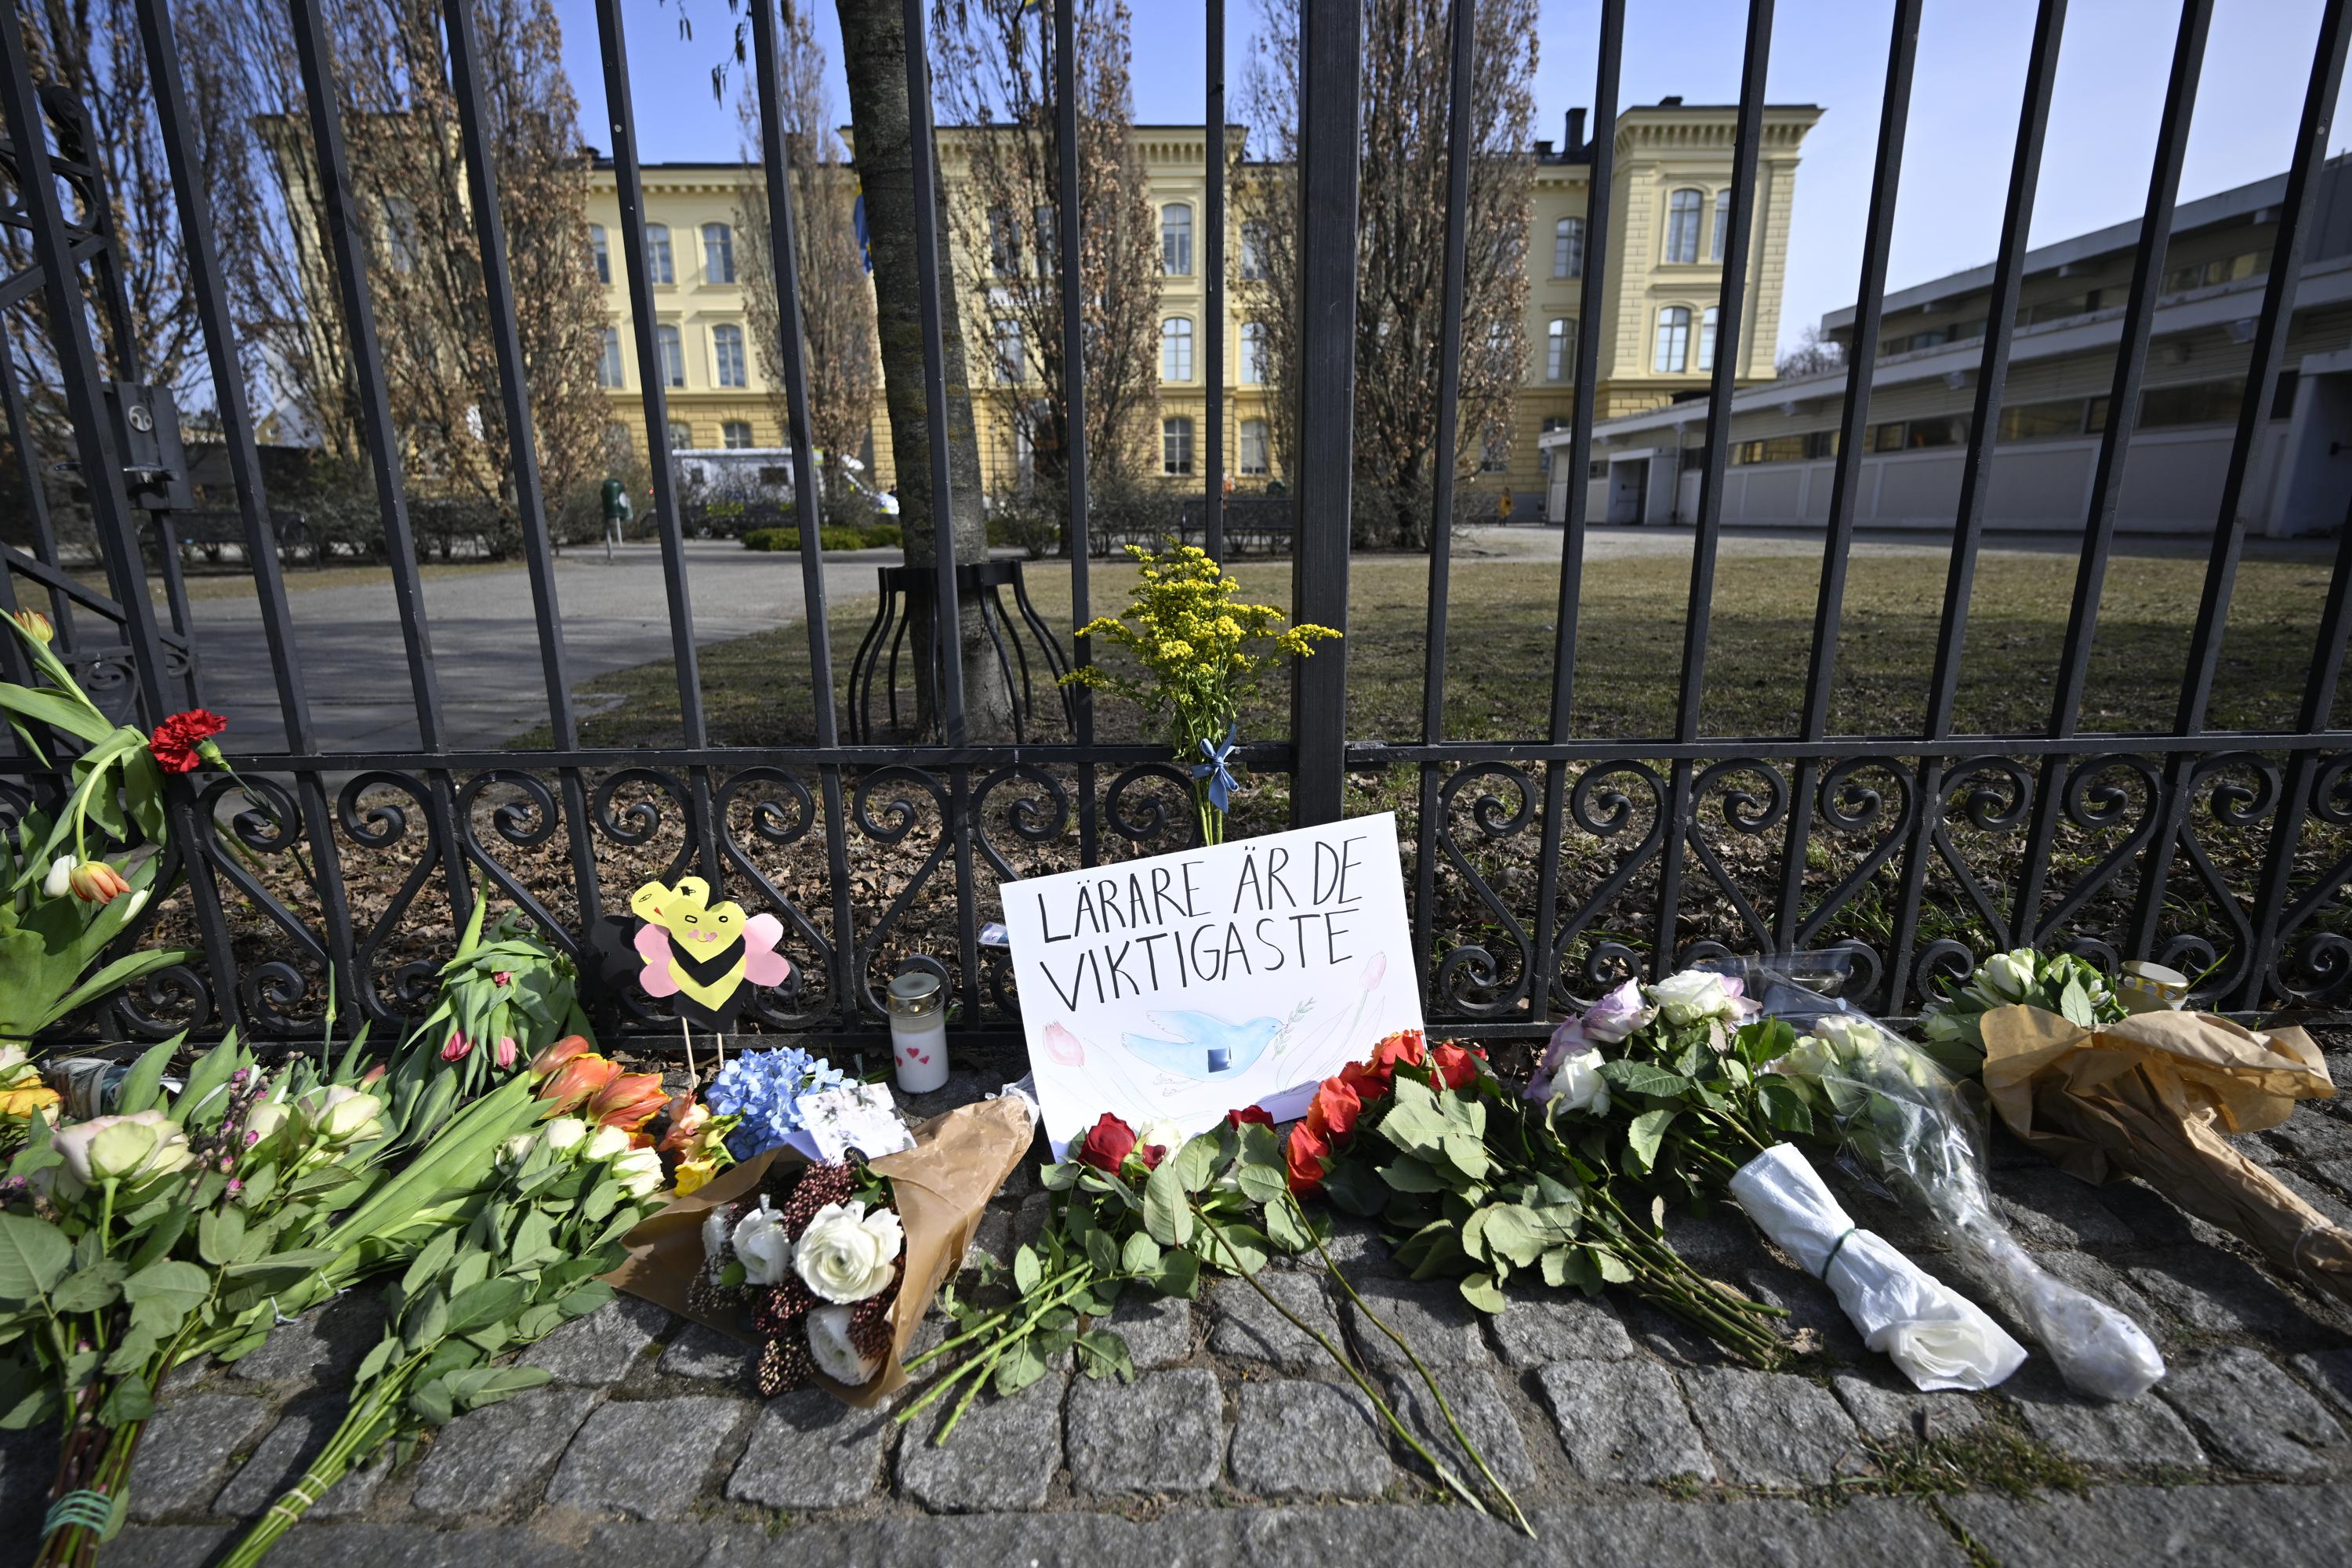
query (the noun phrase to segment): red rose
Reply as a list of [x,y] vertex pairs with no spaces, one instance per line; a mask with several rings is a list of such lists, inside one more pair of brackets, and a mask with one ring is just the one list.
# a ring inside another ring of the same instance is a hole
[[1286,1145],[1287,1178],[1292,1194],[1301,1199],[1314,1195],[1321,1190],[1329,1155],[1329,1146],[1315,1132],[1307,1121],[1293,1126]]
[[1383,1038],[1375,1047],[1372,1058],[1373,1066],[1391,1072],[1399,1066],[1421,1066],[1424,1059],[1423,1037],[1420,1030],[1408,1030],[1396,1033]]
[[1473,1051],[1450,1042],[1436,1047],[1433,1054],[1433,1066],[1445,1089],[1460,1089],[1475,1079],[1477,1072]]
[[1275,1119],[1262,1107],[1254,1105],[1229,1110],[1226,1120],[1229,1124],[1238,1128],[1244,1125],[1255,1124],[1269,1127],[1275,1126]]
[[1156,1169],[1169,1152],[1165,1146],[1159,1144],[1140,1146],[1137,1151],[1137,1155],[1148,1171]]
[[200,745],[226,729],[227,721],[223,717],[200,708],[171,716],[158,725],[150,742],[150,751],[160,767],[167,773],[184,773],[194,771],[201,763]]
[[1387,1098],[1392,1089],[1391,1071],[1369,1062],[1348,1063],[1341,1070],[1338,1079],[1355,1092],[1361,1105],[1370,1107]]
[[1129,1124],[1110,1113],[1104,1113],[1086,1135],[1076,1152],[1076,1159],[1114,1175],[1137,1145],[1136,1132]]
[[1362,1108],[1360,1100],[1355,1090],[1340,1078],[1324,1080],[1316,1091],[1306,1116],[1306,1123],[1332,1146],[1339,1146],[1350,1137]]

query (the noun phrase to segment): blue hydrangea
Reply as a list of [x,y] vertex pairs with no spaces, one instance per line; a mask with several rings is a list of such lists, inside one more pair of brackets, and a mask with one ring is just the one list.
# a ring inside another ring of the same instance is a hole
[[715,1113],[741,1116],[742,1121],[725,1141],[731,1154],[740,1162],[784,1142],[788,1135],[804,1125],[799,1104],[803,1096],[847,1083],[845,1076],[825,1060],[794,1047],[743,1053],[725,1064],[705,1095]]

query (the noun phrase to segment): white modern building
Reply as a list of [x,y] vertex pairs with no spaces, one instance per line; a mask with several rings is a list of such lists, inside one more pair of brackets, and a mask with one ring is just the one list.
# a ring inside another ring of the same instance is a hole
[[[2153,329],[2139,419],[2119,500],[2119,527],[2137,532],[2204,532],[2214,525],[2286,179],[2283,174],[2182,205],[2178,211]],[[1986,521],[1991,530],[2064,533],[2084,526],[2140,225],[2136,220],[2029,251],[1992,467]],[[1949,530],[1955,519],[1993,270],[1990,263],[1886,296],[1854,517],[1864,528]],[[2285,357],[2241,505],[2252,531],[2276,537],[2332,531],[2345,524],[2352,487],[2352,157],[2322,168]],[[1826,521],[1847,370],[1755,384],[1734,394],[1721,517],[1730,526],[1816,528]],[[1708,401],[1704,393],[1667,406],[1598,423],[1586,477],[1590,521],[1673,525],[1695,518]],[[1564,520],[1568,495],[1565,429],[1540,437],[1552,459],[1547,516]],[[1850,345],[1855,314],[1850,307],[1823,318],[1822,335]]]

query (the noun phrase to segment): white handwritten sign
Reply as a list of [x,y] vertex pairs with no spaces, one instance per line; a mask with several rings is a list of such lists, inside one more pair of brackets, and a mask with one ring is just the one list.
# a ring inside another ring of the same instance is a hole
[[1302,1114],[1315,1086],[1390,1033],[1422,1026],[1392,812],[1208,847],[1005,884],[1002,891],[1028,1048],[1045,1127],[1057,1156],[1106,1110],[1135,1125],[1171,1119],[1188,1135],[1210,1128],[1230,1110],[1260,1104],[1281,1121]]

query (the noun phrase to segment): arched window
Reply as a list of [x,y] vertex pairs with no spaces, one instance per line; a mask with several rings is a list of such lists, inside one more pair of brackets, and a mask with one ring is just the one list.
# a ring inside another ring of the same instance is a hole
[[1238,469],[1243,476],[1265,476],[1270,472],[1269,426],[1266,420],[1260,418],[1243,419],[1239,425]]
[[1263,221],[1248,220],[1240,225],[1239,277],[1244,280],[1264,280],[1267,274],[1266,256],[1268,237],[1266,226]]
[[1162,381],[1190,381],[1192,377],[1193,325],[1189,318],[1169,317],[1162,321]]
[[741,327],[730,324],[719,324],[711,329],[717,384],[723,387],[744,387],[748,384],[743,336]]
[[669,228],[666,225],[651,224],[645,229],[650,282],[659,286],[676,283]]
[[1703,311],[1698,342],[1696,369],[1701,372],[1711,372],[1714,367],[1717,318],[1717,308],[1709,306]]
[[685,386],[684,363],[680,329],[675,324],[663,323],[656,326],[656,344],[660,373],[664,385],[671,387]]
[[1559,317],[1549,321],[1547,332],[1547,379],[1555,382],[1568,379],[1572,373],[1577,340],[1575,320]]
[[1193,472],[1192,450],[1193,425],[1189,417],[1175,416],[1163,419],[1163,475],[1188,476]]
[[1698,258],[1700,213],[1703,201],[1702,193],[1694,187],[1673,190],[1670,196],[1664,260],[1670,263],[1696,263]]
[[1570,216],[1560,219],[1556,223],[1552,276],[1556,279],[1577,279],[1581,277],[1583,267],[1584,219]]
[[1191,276],[1192,272],[1192,208],[1187,205],[1171,203],[1161,208],[1161,233],[1163,251],[1163,273],[1169,276]]
[[625,385],[620,335],[617,327],[606,326],[603,331],[602,351],[599,363],[598,385],[609,389],[616,389]]
[[729,420],[724,422],[722,427],[724,446],[728,448],[750,448],[753,444],[751,427],[748,421],[739,420]]
[[1670,306],[1659,310],[1654,367],[1659,373],[1682,373],[1687,369],[1691,320],[1691,312],[1686,307]]
[[1265,323],[1246,321],[1239,329],[1239,381],[1245,384],[1262,384],[1267,381],[1266,336]]
[[1717,195],[1709,257],[1710,261],[1721,262],[1725,257],[1732,194],[1727,189]]
[[1000,319],[995,324],[996,376],[1003,383],[1018,384],[1025,377],[1025,359],[1022,325],[1018,319]]
[[691,426],[687,422],[672,420],[667,424],[668,445],[674,450],[692,449],[695,446]]
[[703,225],[701,230],[704,252],[705,282],[714,284],[732,284],[737,281],[730,226],[724,223],[713,222]]
[[606,229],[602,226],[591,224],[589,227],[589,244],[593,269],[598,281],[608,286],[612,280],[609,249]]

